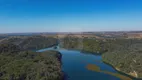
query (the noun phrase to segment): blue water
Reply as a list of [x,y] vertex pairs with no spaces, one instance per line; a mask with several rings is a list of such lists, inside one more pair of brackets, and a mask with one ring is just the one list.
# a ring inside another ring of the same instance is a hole
[[102,60],[101,56],[88,54],[80,52],[81,51],[74,50],[70,50],[60,49],[46,48],[48,49],[43,49],[36,51],[38,52],[42,52],[48,50],[55,50],[59,51],[62,55],[62,69],[67,76],[68,76],[67,79],[68,80],[120,80],[120,79],[114,76],[108,75],[110,74],[106,74],[99,72],[91,71],[86,68],[87,65],[90,64],[94,64],[100,67],[102,71],[103,70],[115,73],[117,73],[112,67],[102,62]]

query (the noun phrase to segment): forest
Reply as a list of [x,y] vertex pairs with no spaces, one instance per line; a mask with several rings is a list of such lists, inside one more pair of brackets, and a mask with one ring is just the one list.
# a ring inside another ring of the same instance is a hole
[[[63,73],[61,69],[61,57],[62,57],[60,53],[55,51],[48,51],[39,53],[32,50],[31,49],[35,49],[35,50],[43,47],[47,47],[51,46],[55,44],[54,41],[51,43],[52,40],[50,39],[48,40],[48,38],[36,37],[31,37],[23,40],[15,38],[6,39],[6,40],[1,42],[0,45],[0,80],[62,80],[63,78]],[[42,41],[44,42],[41,44],[38,44]],[[28,43],[28,41],[31,41],[31,44]],[[47,44],[43,46],[43,44],[44,43]],[[42,40],[39,42],[40,38]],[[16,44],[20,44],[21,45],[16,45]],[[50,43],[49,41],[50,40]],[[56,40],[55,41],[56,43]],[[32,48],[31,47],[32,45]]]
[[79,50],[83,52],[89,52],[95,54],[101,54],[107,51],[104,45],[106,43],[102,40],[101,40],[93,38],[85,38],[87,37],[83,38],[80,38],[72,36],[67,36],[64,38],[62,38],[61,43],[62,47],[68,49],[75,49]]
[[103,59],[103,61],[109,64],[110,64],[118,70],[122,72],[137,78],[142,78],[142,68],[141,70],[142,66],[142,40],[140,39],[118,39],[114,40],[107,40],[107,49],[108,51],[102,55]]
[[[21,80],[21,78],[24,80],[37,80],[41,79],[42,80],[46,79],[51,80],[55,79],[54,80],[62,78],[61,64],[60,59],[61,55],[59,52],[51,51],[44,52],[40,53],[34,51],[43,48],[50,47],[58,44],[58,39],[52,37],[34,36],[28,36],[22,37],[11,37],[4,39],[0,42],[0,79],[2,79]],[[141,71],[142,65],[142,39],[136,39],[116,38],[111,39],[107,38],[101,39],[91,38],[83,37],[85,38],[80,38],[73,36],[68,35],[60,40],[60,44],[62,48],[69,49],[74,49],[79,50],[83,52],[88,52],[92,54],[102,55],[102,58],[104,62],[111,65],[117,70],[124,73],[134,77],[137,78],[142,78],[142,69]],[[14,67],[9,69],[9,66]],[[52,73],[54,74],[49,74],[48,72]],[[44,76],[48,74],[48,77]],[[25,72],[24,71],[24,70],[29,70]],[[13,69],[15,66],[17,68]],[[33,76],[37,76],[38,77],[33,77]],[[40,65],[40,69],[38,65]],[[33,69],[34,71],[32,72]],[[27,72],[30,71],[31,71],[31,72]],[[29,73],[31,74],[26,74]]]
[[39,35],[35,36],[22,36],[10,37],[5,39],[0,42],[1,43],[12,43],[16,45],[17,45],[25,50],[33,50],[37,49],[35,50],[40,49],[50,47],[58,44],[58,40],[55,38],[51,37],[37,36]]

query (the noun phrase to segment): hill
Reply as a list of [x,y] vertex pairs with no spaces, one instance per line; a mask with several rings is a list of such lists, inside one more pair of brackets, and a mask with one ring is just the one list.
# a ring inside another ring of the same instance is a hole
[[[30,51],[28,50],[41,48],[43,47],[47,47],[45,46],[42,45],[44,44],[40,44],[39,40],[44,41],[46,41],[42,43],[46,43],[47,46],[48,47],[53,45],[53,43],[49,42],[48,41],[50,40],[42,37],[29,37],[31,38],[22,39],[16,38],[12,38],[5,40],[4,40],[3,44],[1,41],[0,46],[0,80],[62,80],[63,78],[63,74],[61,68],[61,55],[59,52],[53,51],[48,51],[39,53],[37,52]],[[30,39],[31,43],[29,45],[28,42]],[[32,48],[30,47],[31,45],[32,47]],[[41,47],[36,47],[39,46]],[[24,45],[21,45],[22,44]],[[24,47],[25,46],[27,47]]]

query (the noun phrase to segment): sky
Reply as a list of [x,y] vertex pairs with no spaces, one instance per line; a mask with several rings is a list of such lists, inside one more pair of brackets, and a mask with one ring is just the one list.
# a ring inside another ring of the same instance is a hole
[[11,33],[40,32],[72,32],[91,31],[131,31],[142,30],[142,0],[0,0],[0,33]]

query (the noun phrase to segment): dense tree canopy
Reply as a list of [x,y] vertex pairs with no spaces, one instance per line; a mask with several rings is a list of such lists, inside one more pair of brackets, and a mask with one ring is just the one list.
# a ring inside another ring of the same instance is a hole
[[48,37],[38,36],[24,36],[20,37],[11,37],[6,39],[1,42],[0,43],[12,43],[17,45],[26,50],[30,50],[28,49],[32,50],[44,48],[50,47],[54,45],[57,45],[58,44],[58,40],[52,37]]
[[[53,51],[49,51],[38,53],[39,52],[28,51],[32,49],[34,49],[35,50],[40,48],[52,46],[56,44],[56,39],[50,38],[39,37],[35,36],[37,37],[30,37],[25,39],[13,38],[7,39],[0,43],[0,80],[62,80],[63,76],[63,74],[61,70],[61,55],[59,52]],[[44,45],[45,43],[45,47]]]

